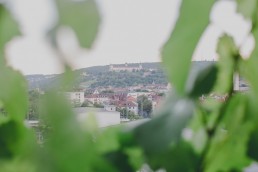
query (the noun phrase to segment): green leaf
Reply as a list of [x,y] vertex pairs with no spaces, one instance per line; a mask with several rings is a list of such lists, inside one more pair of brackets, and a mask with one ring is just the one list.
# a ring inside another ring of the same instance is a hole
[[94,0],[82,0],[78,1],[72,0],[56,0],[56,2],[59,14],[59,22],[57,28],[61,26],[67,26],[72,28],[77,36],[78,39],[81,46],[86,48],[90,48],[97,34],[100,22],[100,15],[98,11],[97,6]]
[[197,169],[198,162],[198,158],[199,158],[197,154],[195,154],[191,146],[187,142],[181,141],[178,144],[174,145],[166,151],[159,154],[151,155],[147,157],[147,161],[150,166],[153,170],[164,169],[169,172],[192,172],[196,170],[194,169]]
[[124,150],[125,154],[127,154],[129,159],[129,163],[134,169],[134,171],[139,170],[144,163],[145,162],[144,157],[144,155],[142,149],[138,147],[134,147],[132,148],[127,148],[125,151]]
[[11,158],[15,155],[19,153],[21,151],[22,143],[21,141],[23,140],[25,133],[24,126],[16,121],[10,120],[9,121],[0,125],[0,158]]
[[225,112],[224,113],[224,117],[219,124],[217,129],[215,135],[211,141],[211,145],[205,161],[205,171],[210,172],[225,171],[229,171],[234,170],[241,171],[245,167],[249,165],[250,161],[246,155],[247,149],[246,145],[248,141],[252,127],[252,121],[248,120],[246,113],[247,107],[247,100],[245,96],[235,95],[229,103]]
[[258,64],[258,45],[257,47],[258,41],[258,29],[254,29],[256,30],[253,30],[253,35],[255,39],[255,44],[256,44],[252,53],[249,59],[248,60],[244,60],[240,61],[240,71],[243,76],[247,79],[250,84],[250,85],[254,92],[256,98],[257,98],[256,102],[258,99],[258,79],[257,81],[258,73],[258,69],[256,64]]
[[118,137],[119,129],[121,128],[107,128],[109,129],[105,129],[97,138],[96,141],[96,145],[98,149],[99,152],[105,153],[118,150],[120,146],[119,143]]
[[237,4],[237,12],[241,14],[246,18],[249,19],[253,19],[254,16],[257,10],[257,0],[236,0]]
[[236,62],[238,55],[238,50],[236,46],[232,37],[227,35],[224,35],[219,39],[217,47],[217,52],[219,56],[218,66],[219,70],[217,82],[214,89],[216,91],[215,92],[224,94],[230,92],[233,88],[233,77],[236,66]]
[[213,65],[210,65],[201,70],[199,70],[197,75],[193,82],[188,83],[190,89],[189,90],[189,96],[197,98],[201,96],[201,95],[209,93],[212,89],[216,81],[217,77],[218,70],[216,65],[215,64],[211,64]]
[[[75,115],[61,94],[58,95],[54,93],[48,93],[44,96],[41,112],[42,116],[44,116],[45,121],[48,121],[48,124],[51,129],[49,133],[47,134],[47,138],[44,149],[41,153],[41,159],[42,171],[57,172],[84,171],[103,171],[105,170],[110,171],[113,169],[104,158],[99,150],[96,146],[100,144],[94,144],[94,134],[87,131],[83,130],[76,120]],[[102,151],[107,149],[104,148]]]
[[248,142],[248,149],[247,153],[249,157],[256,161],[258,161],[258,152],[257,148],[258,144],[258,129],[257,129],[253,131],[250,137],[250,140]]
[[9,11],[5,8],[3,4],[0,4],[0,38],[0,53],[1,51],[0,57],[1,59],[2,51],[3,51],[6,44],[8,42],[15,36],[19,35],[20,33],[19,28],[17,24],[11,15]]
[[27,84],[26,80],[24,78],[19,72],[15,71],[9,67],[2,66],[0,65],[0,94],[0,99],[3,103],[4,104],[4,108],[10,116],[11,118],[16,120],[23,121],[27,112],[28,105]]
[[178,100],[171,100],[167,101],[167,104],[163,107],[161,112],[151,120],[139,126],[134,129],[134,133],[136,141],[144,150],[145,152],[150,153],[156,153],[161,152],[167,149],[169,145],[173,143],[177,143],[181,136],[183,130],[186,126],[193,113],[194,106],[192,101],[185,99],[180,99]]
[[181,5],[179,17],[177,21],[176,25],[169,39],[163,48],[162,55],[163,60],[168,76],[169,80],[173,85],[178,93],[183,94],[185,93],[185,88],[191,62],[192,57],[198,43],[209,22],[209,17],[210,11],[215,1],[213,0],[183,0]]
[[106,159],[107,157],[108,161],[114,165],[115,168],[116,166],[117,171],[130,172],[134,172],[134,170],[130,164],[129,162],[129,158],[126,154],[121,151],[115,151],[117,152],[113,152],[106,154]]
[[15,159],[0,161],[0,171],[5,172],[35,172],[37,171],[35,167],[35,163],[34,165],[33,162],[19,158],[15,158]]
[[257,99],[253,93],[251,92],[248,96],[249,100],[248,103],[248,107],[247,112],[248,118],[251,122],[252,120],[253,126],[254,126],[252,131],[251,132],[247,146],[248,147],[247,154],[249,157],[256,161],[258,161],[258,148],[257,150],[258,142],[258,129],[257,124],[258,118],[257,113],[258,115]]

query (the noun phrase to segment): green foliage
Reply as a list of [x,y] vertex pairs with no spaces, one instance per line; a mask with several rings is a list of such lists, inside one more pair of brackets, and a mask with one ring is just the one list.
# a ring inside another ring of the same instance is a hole
[[213,65],[207,66],[205,69],[201,70],[200,70],[193,83],[190,82],[189,86],[187,86],[191,88],[190,89],[189,95],[195,97],[199,97],[203,94],[205,94],[209,93],[212,89],[214,85],[216,82],[218,70],[214,63]]
[[99,108],[104,108],[104,105],[100,104],[95,102],[93,105],[94,107]]
[[136,140],[142,147],[147,153],[155,153],[166,150],[170,144],[177,144],[180,139],[181,133],[185,126],[186,126],[192,115],[193,107],[192,101],[182,99],[178,99],[173,96],[162,109],[160,113],[151,120],[137,127],[134,131]]
[[[4,54],[3,51],[7,42],[11,40],[14,36],[19,35],[20,31],[19,32],[18,26],[14,19],[12,17],[8,10],[5,8],[3,4],[0,4],[0,28],[1,26],[0,35],[0,54],[1,64],[3,59],[2,59]],[[3,65],[2,63],[1,65]]]
[[238,4],[237,11],[242,14],[245,18],[249,18],[253,19],[255,16],[256,11],[257,13],[256,9],[257,11],[257,0],[236,0],[236,1]]
[[33,90],[29,92],[29,110],[27,114],[27,119],[32,120],[38,120],[39,118],[39,111],[40,99],[41,95],[38,91],[34,90]]
[[[175,88],[152,119],[138,121],[115,127],[111,127],[99,130],[94,118],[90,116],[84,121],[78,122],[71,108],[62,95],[55,90],[50,91],[44,95],[41,104],[40,119],[42,123],[40,130],[46,130],[44,143],[38,144],[32,134],[32,130],[26,128],[24,122],[28,107],[27,85],[22,75],[6,65],[3,58],[5,45],[16,35],[17,25],[13,23],[7,10],[0,6],[0,45],[1,50],[0,79],[0,171],[7,172],[41,172],[106,171],[132,171],[146,170],[147,166],[151,167],[148,171],[155,170],[178,171],[193,172],[241,171],[253,162],[258,162],[257,146],[258,142],[258,131],[257,127],[258,117],[258,110],[257,106],[258,100],[258,48],[257,44],[258,38],[256,0],[245,1],[237,0],[238,12],[253,23],[250,33],[254,37],[256,45],[249,59],[243,60],[239,52],[240,47],[236,46],[232,37],[223,34],[218,43],[217,51],[220,58],[218,63],[200,69],[189,76],[191,58],[202,34],[209,23],[209,14],[214,2],[210,0],[182,0],[178,21],[171,36],[163,50],[163,61],[170,81]],[[65,1],[58,0],[59,24],[71,26],[80,38],[80,44],[89,48],[97,32],[97,27],[99,19],[95,3],[91,1]],[[251,90],[243,94],[233,90],[233,74],[240,74],[251,84]],[[74,76],[69,67],[65,66],[66,71],[59,82],[62,90],[72,88],[71,84]],[[220,102],[210,98],[199,101],[199,95],[214,95],[210,92],[227,94],[228,98]],[[146,105],[146,112],[149,107],[146,97],[141,97],[139,101],[140,107]],[[39,97],[31,91],[30,96],[31,103]],[[82,20],[75,21],[78,14]],[[137,75],[136,70],[132,75]],[[141,75],[145,71],[139,71]],[[155,71],[151,75],[159,73]],[[120,72],[124,75],[128,72]],[[29,109],[34,108],[30,105]]]
[[76,34],[79,41],[80,45],[86,48],[90,48],[96,36],[100,22],[100,15],[97,8],[96,4],[94,0],[82,0],[78,1],[68,0],[55,0],[56,2],[57,7],[59,16],[59,20],[57,28],[61,26],[66,26],[71,27]]
[[19,72],[15,71],[9,67],[3,66],[1,66],[0,71],[0,84],[1,82],[0,88],[1,92],[0,93],[0,99],[3,104],[4,108],[10,116],[11,118],[17,120],[23,120],[27,112],[28,100],[27,92],[26,90],[27,84],[24,78]]
[[138,96],[137,99],[139,114],[144,117],[150,117],[152,112],[152,103],[149,99],[148,101],[148,97],[143,95],[144,96]]
[[214,91],[224,94],[231,91],[233,88],[233,82],[232,78],[233,78],[236,66],[237,58],[239,56],[238,54],[236,45],[235,45],[233,40],[232,37],[225,35],[219,39],[219,40],[217,48],[217,52],[220,56],[220,59],[218,63],[219,70],[218,75],[218,83],[220,84],[215,85]]
[[131,111],[125,108],[121,108],[123,109],[117,109],[120,113],[120,117],[122,118],[126,118],[130,120],[133,120],[140,119],[139,115],[138,115]]
[[[181,5],[180,14],[175,27],[168,41],[163,48],[162,54],[164,65],[168,75],[169,81],[172,82],[176,90],[181,94],[185,94],[185,86],[190,68],[191,61],[194,51],[201,36],[204,31],[209,23],[209,14],[215,0],[197,0],[193,1],[189,0],[183,0]],[[178,72],[180,72],[180,78],[178,73]],[[198,19],[198,22],[195,20]]]

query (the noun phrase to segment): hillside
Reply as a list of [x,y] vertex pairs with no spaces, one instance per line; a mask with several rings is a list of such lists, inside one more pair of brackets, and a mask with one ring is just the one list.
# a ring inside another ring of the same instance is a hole
[[[126,87],[140,85],[146,85],[154,83],[159,84],[163,84],[163,85],[167,84],[167,80],[165,75],[161,67],[161,63],[142,63],[142,70],[130,72],[126,71],[117,72],[109,71],[109,66],[97,66],[80,69],[74,71],[77,75],[75,87],[78,88],[86,88],[111,87]],[[59,75],[30,75],[26,76],[28,81],[30,90],[38,88],[45,90],[52,88],[57,86],[61,78],[61,74]],[[199,61],[197,62],[193,62],[191,75],[194,75],[198,69],[202,68],[213,62],[203,61]],[[128,64],[131,65],[140,65],[135,63],[136,64]],[[119,65],[124,65],[123,63]]]

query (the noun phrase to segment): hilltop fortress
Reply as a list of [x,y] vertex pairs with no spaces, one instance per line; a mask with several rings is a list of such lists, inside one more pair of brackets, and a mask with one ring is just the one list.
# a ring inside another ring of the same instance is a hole
[[110,65],[109,67],[109,71],[113,71],[117,72],[124,71],[129,71],[129,72],[142,70],[143,68],[141,64],[132,64],[124,63],[126,64],[118,65]]

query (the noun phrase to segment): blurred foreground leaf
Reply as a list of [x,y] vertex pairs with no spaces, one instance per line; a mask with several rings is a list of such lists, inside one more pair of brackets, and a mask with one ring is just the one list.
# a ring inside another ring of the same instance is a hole
[[172,146],[166,151],[158,154],[152,155],[150,155],[147,159],[147,161],[152,169],[156,171],[156,170],[160,169],[164,169],[168,172],[192,172],[197,168],[198,162],[198,158],[199,158],[197,154],[195,154],[191,146],[187,142],[181,141],[179,143]]
[[247,102],[246,97],[237,95],[229,103],[222,119],[219,125],[215,135],[212,140],[211,146],[205,160],[205,169],[207,172],[228,171],[236,170],[237,171],[241,171],[245,167],[249,165],[250,161],[246,156],[247,148],[246,147],[252,126],[251,121],[249,121],[246,115],[247,106]]
[[233,39],[233,38],[227,35],[223,35],[225,36],[220,37],[217,47],[217,53],[219,54],[218,69],[219,67],[218,79],[214,89],[216,91],[215,92],[224,94],[230,92],[233,88],[233,78],[236,66],[236,62],[238,53],[237,51],[238,51]]
[[0,158],[10,158],[14,156],[17,152],[20,152],[21,145],[21,141],[23,138],[25,133],[24,126],[21,125],[14,121],[9,121],[0,125]]
[[72,111],[70,106],[64,101],[64,97],[60,94],[58,95],[54,93],[46,93],[43,103],[42,114],[50,124],[51,130],[48,134],[48,139],[44,148],[41,153],[43,162],[42,167],[42,171],[57,172],[85,171],[111,171],[112,168],[99,153],[94,142],[94,133],[90,133],[82,129],[76,120],[75,115]]
[[236,0],[237,4],[237,12],[241,13],[245,18],[253,20],[251,19],[254,19],[255,15],[256,12],[257,14],[257,0]]
[[186,126],[193,113],[194,106],[192,100],[183,99],[178,100],[169,100],[166,105],[165,104],[160,113],[151,120],[139,126],[134,129],[134,133],[136,138],[136,141],[142,146],[143,150],[147,153],[154,153],[161,152],[167,149],[170,144],[176,144],[179,140],[181,136],[183,130]]
[[67,26],[72,28],[77,36],[78,39],[81,46],[86,48],[90,48],[93,42],[94,41],[98,31],[100,22],[100,15],[98,11],[97,6],[94,0],[82,0],[78,1],[72,0],[55,0],[57,5],[59,17],[59,22],[57,28],[61,26]]
[[1,66],[0,64],[0,99],[3,103],[5,109],[12,119],[23,121],[27,112],[28,105],[27,84],[27,83],[24,78],[20,73],[15,71],[9,67]]
[[169,39],[163,48],[162,55],[163,60],[166,71],[167,71],[169,80],[173,85],[179,94],[185,94],[185,88],[191,62],[192,57],[198,43],[202,35],[209,23],[209,14],[215,0],[183,0],[181,6],[180,10],[180,14],[175,27]]
[[8,42],[15,36],[20,34],[19,28],[18,25],[13,18],[10,13],[4,6],[3,4],[0,4],[0,39],[0,50],[1,54],[0,55],[0,60],[3,53],[3,51],[6,44]]
[[253,31],[253,35],[255,39],[255,46],[253,51],[249,59],[247,60],[242,60],[240,64],[240,70],[242,75],[249,81],[250,85],[254,92],[255,96],[257,100],[256,101],[258,100],[258,79],[257,81],[258,75],[258,70],[257,66],[258,62],[258,29],[256,29]]
[[197,75],[194,79],[193,83],[189,83],[190,91],[189,89],[189,94],[191,97],[195,97],[197,98],[204,94],[208,94],[212,89],[214,85],[216,82],[218,70],[216,65],[214,64],[213,64],[204,68],[204,69],[199,71]]

